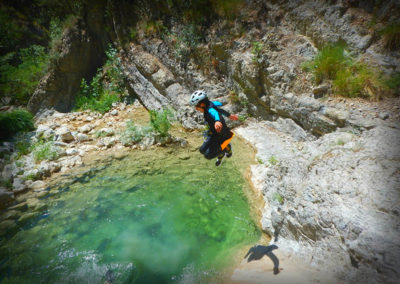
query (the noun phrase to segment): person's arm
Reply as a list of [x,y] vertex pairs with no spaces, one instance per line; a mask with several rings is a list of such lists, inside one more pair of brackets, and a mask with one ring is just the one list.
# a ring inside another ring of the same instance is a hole
[[232,120],[238,120],[238,116],[235,114],[231,114],[227,111],[221,108],[218,107],[222,106],[222,103],[218,101],[215,101],[211,103],[215,104],[213,105],[219,108],[218,109],[222,115],[226,116],[227,117]]
[[220,121],[220,117],[218,111],[214,108],[209,108],[209,114],[214,118],[215,122],[214,127],[215,129],[219,134],[222,130],[223,126],[221,122]]

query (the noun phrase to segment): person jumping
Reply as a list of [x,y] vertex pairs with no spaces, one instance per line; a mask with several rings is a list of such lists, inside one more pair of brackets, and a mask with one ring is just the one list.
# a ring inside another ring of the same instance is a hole
[[204,118],[208,125],[209,129],[205,141],[200,148],[200,153],[203,154],[206,159],[212,159],[217,157],[216,166],[219,166],[225,156],[229,158],[232,156],[232,147],[230,143],[234,135],[234,134],[225,123],[223,116],[225,116],[232,120],[238,120],[238,115],[232,115],[228,112],[219,108],[223,103],[216,101],[211,102],[208,98],[207,93],[202,90],[198,90],[191,94],[190,104],[196,108],[196,110],[201,112],[204,114]]

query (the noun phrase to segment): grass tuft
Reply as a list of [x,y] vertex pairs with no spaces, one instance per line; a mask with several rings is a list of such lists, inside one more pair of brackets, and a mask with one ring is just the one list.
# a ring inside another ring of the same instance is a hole
[[303,70],[313,73],[315,83],[319,84],[327,80],[331,81],[334,93],[346,97],[363,97],[373,99],[379,99],[386,95],[396,93],[396,89],[399,85],[397,77],[389,78],[380,71],[359,60],[356,60],[347,53],[343,44],[338,44],[324,46],[313,60],[308,61],[302,64]]

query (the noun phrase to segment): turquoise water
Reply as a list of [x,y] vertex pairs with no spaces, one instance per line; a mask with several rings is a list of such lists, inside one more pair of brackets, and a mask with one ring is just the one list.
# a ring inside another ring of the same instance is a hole
[[60,187],[58,194],[52,194],[40,201],[47,205],[20,228],[18,232],[1,240],[0,283],[202,283],[218,282],[222,281],[224,268],[230,265],[234,255],[244,246],[252,244],[259,239],[260,233],[250,215],[248,202],[243,192],[244,182],[242,176],[234,167],[233,158],[217,169],[212,161],[208,161],[195,154],[181,158],[166,153],[153,158],[133,155],[107,166],[99,167]]

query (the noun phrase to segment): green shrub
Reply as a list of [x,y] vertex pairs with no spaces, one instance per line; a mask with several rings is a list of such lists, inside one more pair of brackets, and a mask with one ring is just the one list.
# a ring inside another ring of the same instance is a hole
[[112,104],[119,101],[119,98],[117,94],[109,93],[107,91],[103,92],[98,96],[85,96],[81,95],[76,98],[76,103],[75,108],[81,110],[90,110],[99,112],[103,114],[108,111],[112,108]]
[[41,140],[31,147],[34,149],[32,151],[34,159],[37,162],[44,160],[54,160],[58,158],[58,153],[53,141],[47,141]]
[[150,118],[150,124],[154,131],[158,133],[162,136],[167,136],[169,130],[171,126],[170,120],[173,116],[172,111],[166,109],[162,111],[158,111],[152,110],[149,112]]
[[[12,98],[12,103],[20,104],[21,105],[26,104],[39,82],[39,81],[46,71],[48,62],[48,57],[44,47],[39,45],[33,45],[29,47],[20,49],[17,53],[10,53],[0,58],[0,92],[5,95]],[[10,63],[13,61],[21,62],[15,66]]]
[[334,92],[337,94],[348,97],[364,97],[376,99],[391,92],[389,86],[385,82],[384,76],[382,72],[375,69],[360,61],[354,60],[345,50],[344,45],[338,44],[336,45],[330,45],[326,46],[317,54],[313,60],[303,63],[302,66],[304,70],[313,72],[314,78],[316,83],[319,84],[324,80],[331,80]]
[[325,79],[331,80],[335,78],[338,71],[343,69],[347,67],[352,61],[351,57],[345,52],[344,45],[340,44],[336,45],[328,45],[322,48],[320,52],[316,55],[314,59],[303,65],[307,71],[313,71],[315,80],[317,84],[321,83]]
[[111,92],[115,92],[120,94],[125,91],[125,86],[122,73],[122,68],[120,60],[117,55],[119,54],[116,49],[110,45],[108,50],[106,52],[107,60],[103,68],[105,75],[103,80],[105,81],[106,89],[110,90]]
[[25,110],[18,109],[10,112],[4,112],[0,113],[0,140],[2,141],[9,138],[19,132],[34,130],[34,124],[33,117],[31,113]]
[[102,113],[109,111],[112,107],[112,104],[121,100],[122,95],[121,93],[125,91],[121,68],[119,59],[117,56],[117,50],[111,46],[110,46],[108,51],[106,51],[107,60],[103,68],[99,68],[89,85],[84,78],[82,80],[80,93],[76,96],[74,109],[80,110],[84,110],[88,109]]
[[152,130],[152,128],[148,127],[144,127],[135,125],[132,119],[126,123],[126,128],[124,132],[122,133],[121,138],[121,142],[124,144],[128,144],[137,143],[141,141],[142,139],[150,134]]

